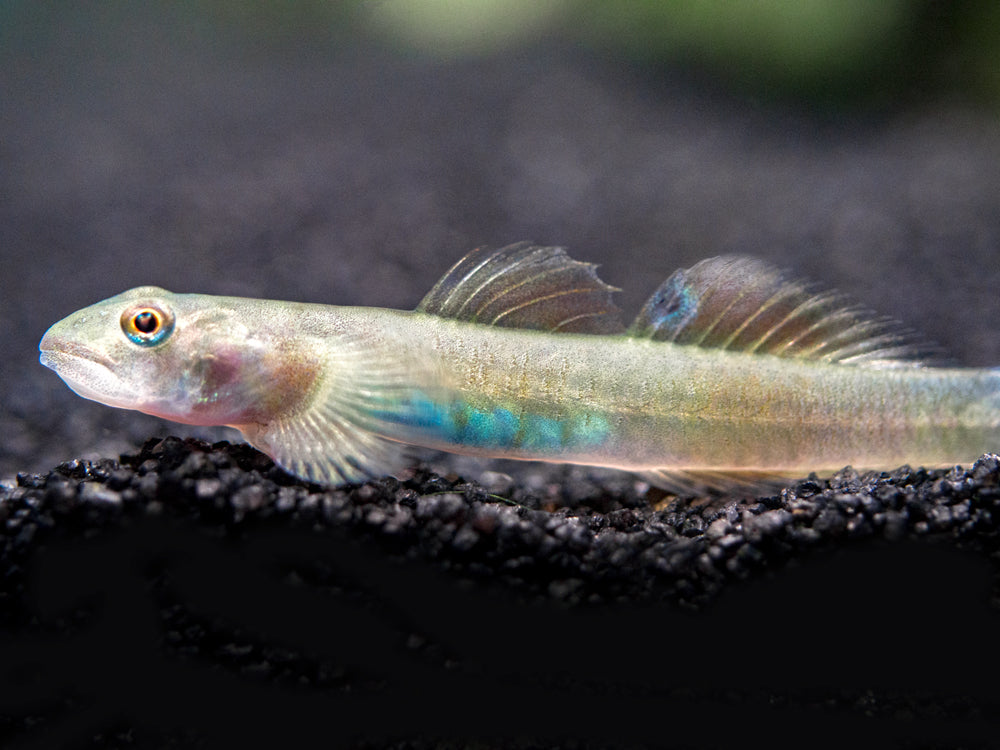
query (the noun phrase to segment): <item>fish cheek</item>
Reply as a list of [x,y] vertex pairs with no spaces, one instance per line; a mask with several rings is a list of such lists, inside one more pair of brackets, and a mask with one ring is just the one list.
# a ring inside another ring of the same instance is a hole
[[201,423],[234,425],[253,423],[266,424],[278,416],[298,408],[314,389],[319,369],[317,364],[288,351],[283,347],[270,354],[249,353],[239,347],[216,348],[200,357],[195,365],[192,380],[198,383],[191,405],[192,417]]
[[186,416],[195,424],[223,424],[229,421],[231,415],[244,413],[253,404],[252,383],[247,380],[247,364],[245,354],[234,348],[219,348],[203,353],[187,362],[179,386],[180,398],[189,412]]

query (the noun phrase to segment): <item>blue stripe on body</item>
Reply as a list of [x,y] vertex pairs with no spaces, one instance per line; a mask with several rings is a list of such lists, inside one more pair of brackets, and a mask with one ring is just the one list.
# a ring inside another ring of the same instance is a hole
[[463,401],[455,401],[442,404],[422,396],[418,396],[391,409],[379,410],[373,413],[376,418],[414,428],[430,437],[448,443],[491,449],[520,449],[543,452],[596,447],[610,437],[611,429],[608,420],[602,416],[588,413],[572,414],[562,418],[514,411],[505,407],[477,407]]

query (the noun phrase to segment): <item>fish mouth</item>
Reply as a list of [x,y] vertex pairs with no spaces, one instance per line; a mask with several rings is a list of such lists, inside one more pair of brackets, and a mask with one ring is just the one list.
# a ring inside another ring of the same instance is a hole
[[98,352],[79,343],[57,338],[47,334],[40,342],[39,347],[41,364],[58,372],[61,365],[73,360],[84,360],[102,367],[113,372],[116,365],[114,361]]
[[134,408],[135,395],[130,392],[117,373],[118,365],[113,359],[80,343],[47,333],[39,344],[39,362],[52,370],[75,392],[82,397],[112,406],[123,408]]

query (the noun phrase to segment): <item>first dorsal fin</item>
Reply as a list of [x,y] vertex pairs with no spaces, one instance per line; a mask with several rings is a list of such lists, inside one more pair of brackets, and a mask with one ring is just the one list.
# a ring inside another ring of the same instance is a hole
[[619,311],[610,298],[616,290],[597,278],[594,265],[575,261],[568,257],[562,248],[537,246],[524,242],[493,250],[483,247],[472,251],[456,263],[427,294],[417,308],[419,312],[489,325],[560,332],[603,334],[619,333],[624,330]]
[[629,335],[704,347],[816,360],[843,364],[882,367],[921,365],[940,358],[937,350],[890,320],[877,318],[859,307],[849,305],[843,296],[832,293],[817,293],[801,282],[787,280],[782,272],[761,261],[747,257],[723,256],[704,260],[686,270],[678,271],[656,290],[628,331]]

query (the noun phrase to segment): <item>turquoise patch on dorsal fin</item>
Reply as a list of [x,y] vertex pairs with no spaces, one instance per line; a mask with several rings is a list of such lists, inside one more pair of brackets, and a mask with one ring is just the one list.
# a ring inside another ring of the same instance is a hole
[[522,242],[498,249],[478,248],[459,260],[429,292],[417,308],[418,312],[488,325],[559,332],[602,334],[619,333],[624,330],[619,310],[611,300],[612,293],[618,290],[597,278],[594,265],[575,261],[568,257],[562,248],[537,246]]
[[848,304],[843,296],[833,293],[817,293],[802,282],[787,280],[782,272],[759,260],[744,257],[724,256],[703,260],[689,269],[677,271],[652,295],[629,330],[629,335],[703,347],[825,361],[834,363],[880,367],[921,365],[940,358],[938,351],[892,321],[876,317],[862,309]]

